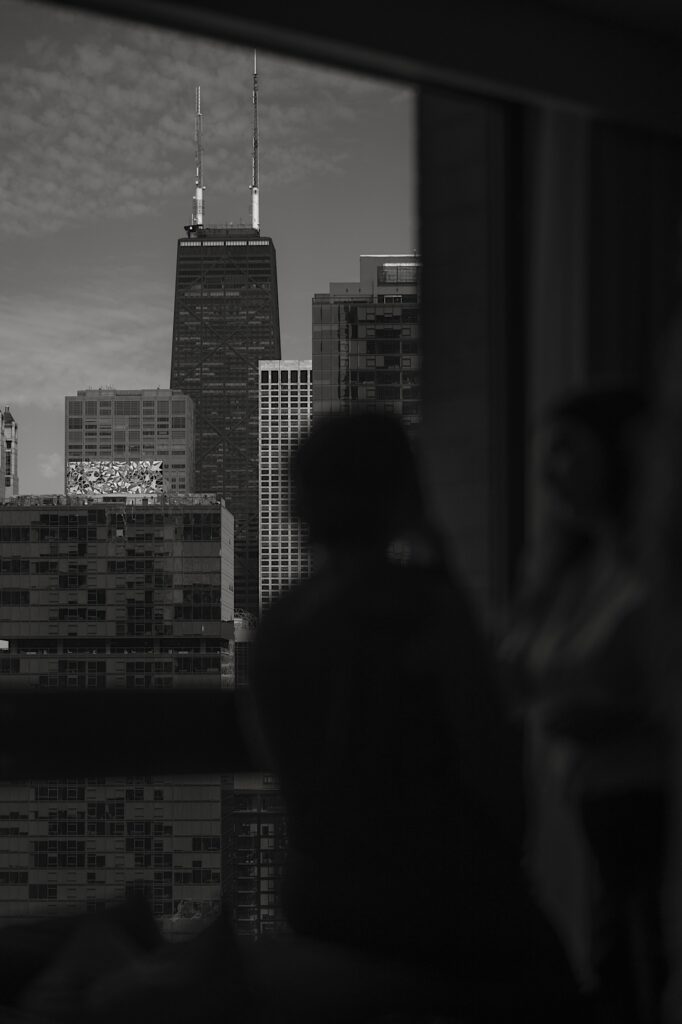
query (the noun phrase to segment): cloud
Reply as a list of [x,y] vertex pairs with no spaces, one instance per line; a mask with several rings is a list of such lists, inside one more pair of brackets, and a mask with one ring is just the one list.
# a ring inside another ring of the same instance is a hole
[[[154,212],[160,200],[190,191],[194,169],[194,87],[201,84],[204,114],[205,177],[210,193],[243,191],[250,175],[252,51],[126,23],[56,11],[31,4],[41,13],[36,34],[19,39],[0,61],[0,143],[4,155],[0,172],[0,221],[6,234],[30,236],[84,223],[96,216],[119,219]],[[392,100],[403,91],[373,80],[262,54],[259,60],[262,185],[287,184],[318,173],[342,174],[348,158],[346,133],[358,122],[363,102]],[[27,7],[12,0],[4,0],[11,21],[11,11]]]

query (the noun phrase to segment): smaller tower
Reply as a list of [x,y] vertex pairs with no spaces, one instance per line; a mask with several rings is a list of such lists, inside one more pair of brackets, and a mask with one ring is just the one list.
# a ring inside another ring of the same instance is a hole
[[258,89],[257,58],[256,51],[254,51],[253,94],[253,140],[252,163],[251,204],[252,220],[252,226],[255,230],[260,231],[259,212],[259,159],[258,148],[259,144],[258,131]]
[[0,410],[0,444],[2,464],[0,466],[0,501],[17,496],[19,492],[18,467],[18,431],[17,424],[9,408],[5,407],[4,411]]
[[312,554],[308,542],[306,529],[295,513],[289,468],[290,456],[309,433],[312,416],[312,360],[260,360],[259,366],[259,597],[261,614],[282,594],[312,572]]

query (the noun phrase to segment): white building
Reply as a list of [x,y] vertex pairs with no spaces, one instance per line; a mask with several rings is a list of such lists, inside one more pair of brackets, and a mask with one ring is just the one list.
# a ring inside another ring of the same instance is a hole
[[259,364],[259,521],[260,551],[259,578],[259,597],[261,614],[284,590],[311,573],[311,556],[303,526],[293,514],[288,462],[297,446],[310,430],[312,415],[312,360],[261,360]]

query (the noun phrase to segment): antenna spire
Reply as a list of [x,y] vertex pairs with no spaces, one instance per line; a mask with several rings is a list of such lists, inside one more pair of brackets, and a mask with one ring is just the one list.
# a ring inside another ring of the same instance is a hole
[[202,130],[201,95],[200,86],[196,86],[195,96],[196,101],[195,110],[195,152],[196,162],[195,185],[192,214],[192,226],[203,226],[204,205],[203,194],[204,189],[203,178],[203,153]]
[[258,132],[258,90],[257,57],[256,51],[254,49],[253,92],[253,135],[252,168],[251,200],[252,228],[260,230],[259,211],[259,176],[258,147],[259,143]]

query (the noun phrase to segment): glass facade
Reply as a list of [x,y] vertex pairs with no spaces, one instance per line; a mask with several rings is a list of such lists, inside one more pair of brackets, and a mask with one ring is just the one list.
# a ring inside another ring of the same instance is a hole
[[421,365],[420,264],[418,257],[398,256],[360,256],[360,282],[330,284],[330,292],[314,295],[312,306],[313,352],[313,410],[315,416],[338,411],[358,410],[389,412],[400,416],[408,429],[414,429],[421,420]]
[[171,376],[171,386],[191,396],[195,404],[195,444],[196,490],[221,495],[235,517],[235,600],[238,613],[259,614],[258,563],[258,360],[280,358],[279,318],[275,248],[271,240],[252,228],[197,228],[191,236],[178,242]]

